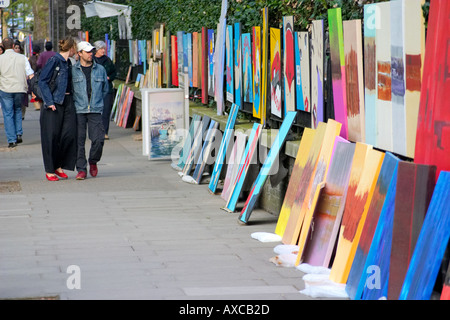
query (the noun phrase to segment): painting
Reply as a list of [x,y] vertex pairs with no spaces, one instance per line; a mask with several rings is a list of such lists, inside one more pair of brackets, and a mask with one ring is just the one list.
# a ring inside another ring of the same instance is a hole
[[277,117],[282,118],[282,100],[281,93],[282,95],[281,80],[282,82],[281,75],[281,33],[280,29],[276,28],[270,28],[270,59],[271,63],[270,72],[270,81],[271,103],[271,113]]
[[193,87],[193,60],[194,62],[193,55],[193,37],[192,33],[188,33],[186,34],[187,54],[188,76],[189,76],[189,87]]
[[346,83],[344,47],[343,36],[342,13],[340,8],[336,8],[332,9],[328,9],[329,38],[330,46],[331,71],[332,79],[333,100],[335,120],[342,124],[341,136],[345,139],[348,139],[347,112],[346,90],[345,85]]
[[239,108],[236,104],[233,104],[231,108],[223,135],[219,150],[216,156],[216,159],[213,170],[211,174],[211,177],[209,185],[209,190],[215,194],[218,183],[223,165],[226,159],[226,154],[230,145],[230,142],[234,135],[234,128]]
[[449,22],[450,12],[450,3],[447,1],[432,1],[430,5],[429,22],[427,32],[426,52],[423,72],[416,140],[415,155],[414,162],[420,164],[436,165],[437,169],[436,174],[438,177],[441,171],[450,171],[450,110],[448,107],[448,92],[450,91],[449,72],[450,32],[450,26]]
[[328,268],[331,262],[333,251],[335,247],[343,213],[346,195],[355,149],[355,144],[351,143],[339,136],[335,140],[332,155],[330,159],[330,167],[327,175],[325,178],[325,184],[320,193],[315,207],[311,207],[306,218],[305,226],[302,233],[306,236],[301,247],[299,240],[299,251],[297,256],[296,265],[302,262],[314,266],[320,266]]
[[294,21],[293,16],[284,16],[283,19],[283,75],[284,97],[284,102],[285,106],[284,111],[287,112],[296,110],[295,88],[296,80],[295,60],[294,49],[294,38],[295,34],[294,29]]
[[311,128],[317,128],[319,122],[324,122],[324,48],[324,20],[313,20],[311,26],[311,102]]
[[201,40],[201,77],[202,99],[202,104],[208,104],[208,89],[209,91],[208,82],[208,35],[206,27],[202,27]]
[[377,4],[377,8],[381,20],[377,30],[375,39],[376,51],[377,75],[377,89],[376,112],[376,147],[385,150],[393,151],[392,147],[393,133],[392,129],[393,125],[392,110],[392,88],[391,65],[391,37],[390,2],[382,2]]
[[[310,49],[309,32],[297,32],[296,34],[298,42],[298,46],[300,61],[300,75],[302,92],[303,102],[301,106],[300,110],[307,112],[310,112],[310,105],[311,103],[310,98],[311,94],[310,92],[311,88],[310,83]],[[297,80],[299,76],[297,73]],[[298,68],[296,71],[299,72]]]
[[300,218],[300,212],[301,206],[305,198],[307,189],[312,178],[313,172],[316,166],[318,158],[328,125],[325,123],[319,124],[306,160],[306,162],[299,178],[299,183],[295,188],[291,196],[293,200],[289,200],[290,204],[290,214],[282,238],[282,243],[290,245],[296,245],[298,240],[299,231],[297,229],[297,225]]
[[[388,280],[389,272],[390,256],[392,245],[392,233],[396,193],[398,178],[398,163],[394,171],[389,187],[387,191],[385,200],[377,222],[376,227],[367,257],[365,262],[364,269],[367,273],[363,273],[362,278],[360,282],[364,281],[361,297],[356,295],[355,299],[370,300],[375,300],[386,299],[387,295]],[[377,280],[372,279],[373,271],[371,273],[373,266],[377,266]]]
[[296,77],[295,81],[296,97],[296,109],[299,110],[304,110],[303,88],[302,83],[302,76],[301,61],[302,53],[299,46],[299,41],[298,32],[295,32],[294,37],[294,44],[295,66],[295,71]]
[[407,161],[401,161],[398,167],[394,214],[392,230],[392,245],[390,257],[389,273],[387,297],[388,300],[398,300],[402,285],[425,217],[434,189],[436,179],[435,178],[436,166],[420,165]]
[[243,101],[247,103],[253,103],[253,79],[252,56],[252,52],[251,33],[242,34],[242,56],[243,76],[242,81],[243,79]]
[[278,168],[279,153],[284,144],[285,140],[296,117],[296,111],[288,111],[285,118],[271,147],[262,167],[254,183],[253,184],[243,208],[239,216],[239,222],[248,223],[252,212],[253,212],[262,189],[269,175],[273,174],[273,168]]
[[177,89],[165,89],[161,90],[155,89],[149,89],[142,92],[147,96],[146,100],[147,104],[142,106],[144,111],[146,130],[149,154],[148,155],[149,160],[162,160],[171,159],[172,151],[180,142],[180,137],[184,136],[179,134],[186,129],[185,122],[187,115],[185,108],[184,94],[183,90]]
[[178,86],[178,53],[177,38],[175,35],[171,35],[171,57],[172,61],[171,66],[172,78],[172,85],[174,86]]
[[[275,234],[276,234],[282,237],[291,212],[292,204],[294,200],[295,194],[301,179],[303,170],[304,170],[313,141],[316,133],[316,129],[305,128],[301,139],[296,158],[289,181],[286,192],[280,212],[275,230]],[[321,125],[324,129],[327,124],[323,123]]]
[[228,25],[226,29],[226,99],[230,102],[234,103],[234,51],[233,30],[233,26]]
[[[450,172],[446,171],[441,171],[438,178],[433,195],[422,226],[411,261],[408,268],[399,298],[399,300],[430,300],[442,262],[450,237],[450,206],[448,206],[450,199],[450,194],[448,191],[450,187]],[[449,3],[445,2],[449,8]]]
[[232,190],[230,196],[224,209],[225,211],[232,212],[236,211],[236,206],[240,197],[241,193],[246,177],[250,165],[254,160],[256,155],[257,147],[262,131],[262,125],[254,123],[245,149],[244,154],[240,162],[237,174],[231,186]]
[[347,112],[348,134],[348,140],[355,142],[365,142],[365,121],[364,90],[363,54],[362,35],[362,29],[361,20],[351,20],[343,22],[344,42],[345,65],[346,73],[346,82]]
[[308,210],[312,207],[313,201],[317,199],[318,195],[316,192],[318,189],[319,185],[323,183],[328,171],[331,156],[336,136],[339,136],[342,125],[338,122],[329,118],[321,146],[320,145],[318,156],[313,158],[315,159],[315,165],[302,172],[305,174],[305,178],[298,190],[296,196],[291,212],[299,212],[296,221],[294,221],[294,229],[290,236],[289,244],[298,244],[298,239],[302,231],[303,223]]
[[422,5],[425,3],[424,0],[418,0],[406,1],[402,0],[404,4],[404,16],[409,18],[404,20],[404,31],[405,77],[405,94],[404,101],[406,117],[406,152],[404,155],[410,158],[414,158],[416,145],[416,136],[418,123],[421,94],[422,78],[425,53],[425,23],[422,11]]
[[219,123],[211,119],[210,125],[207,131],[199,158],[194,171],[192,175],[191,179],[184,180],[187,176],[183,177],[183,181],[187,181],[191,183],[200,184],[201,182],[206,165],[212,164],[213,155],[212,157],[213,151],[217,149],[217,139],[219,131],[218,132]]
[[253,117],[260,119],[261,117],[261,29],[258,25],[252,28],[252,57],[253,79]]
[[386,152],[380,172],[365,219],[364,224],[348,278],[346,286],[346,290],[351,300],[357,300],[361,299],[363,290],[366,280],[367,270],[364,269],[367,258],[373,238],[381,212],[386,199],[387,193],[391,185],[395,171],[398,165],[399,159],[391,153]]
[[368,4],[364,6],[364,87],[365,121],[365,142],[373,146],[376,146],[377,115],[376,111],[377,89],[377,75],[376,40],[377,26],[380,22],[380,18],[378,14],[377,4]]
[[265,128],[266,124],[267,110],[268,82],[268,63],[267,63],[269,55],[269,29],[268,25],[269,21],[268,14],[268,6],[262,9],[263,24],[262,33],[262,48],[261,46],[262,54],[261,77],[261,102],[260,106],[261,110],[261,123]]
[[193,32],[192,35],[192,87],[198,88],[199,86],[199,80],[198,76],[199,72],[199,67],[198,63],[199,59],[199,50],[198,43],[199,33],[197,32]]
[[237,104],[241,109],[244,107],[243,102],[243,83],[242,52],[243,48],[242,44],[241,29],[241,24],[242,23],[238,22],[234,24],[234,90],[235,88],[234,103]]
[[235,140],[230,141],[230,147],[232,151],[227,156],[227,169],[222,190],[221,197],[223,200],[228,201],[234,186],[234,182],[238,173],[239,166],[244,153],[246,144],[247,136],[241,129],[234,131]]
[[214,84],[215,80],[214,75],[214,57],[215,47],[214,49],[215,43],[215,34],[213,29],[208,29],[208,82],[208,95],[210,96],[214,96],[214,90],[215,86]]
[[198,161],[201,150],[203,143],[203,138],[206,131],[210,123],[211,119],[207,116],[203,116],[199,127],[195,133],[193,142],[186,159],[185,164],[180,175],[184,176],[185,175],[190,175],[191,172],[195,165]]
[[340,284],[346,284],[354,259],[366,218],[368,209],[370,205],[384,158],[385,154],[380,151],[372,149],[372,146],[361,143],[356,143],[355,152],[347,193],[346,202],[337,244],[336,253],[330,273],[330,280]]

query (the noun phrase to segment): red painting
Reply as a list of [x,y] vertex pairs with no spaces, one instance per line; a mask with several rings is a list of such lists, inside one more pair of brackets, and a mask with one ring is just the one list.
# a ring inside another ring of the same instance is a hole
[[433,165],[437,166],[436,178],[441,171],[450,171],[450,111],[448,99],[448,95],[450,91],[450,1],[440,1],[432,0],[430,4],[430,10],[427,34],[426,51],[423,73],[417,132],[416,138],[415,163]]

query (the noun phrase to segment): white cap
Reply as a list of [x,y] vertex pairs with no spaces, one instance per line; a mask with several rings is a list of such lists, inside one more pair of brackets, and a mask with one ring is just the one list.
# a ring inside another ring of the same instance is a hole
[[94,48],[90,43],[85,41],[82,41],[77,44],[77,50],[78,52],[83,51],[89,52],[93,50]]

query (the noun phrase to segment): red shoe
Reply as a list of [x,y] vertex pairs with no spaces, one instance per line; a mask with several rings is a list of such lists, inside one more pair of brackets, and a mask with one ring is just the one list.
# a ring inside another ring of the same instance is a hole
[[96,164],[90,164],[90,166],[89,170],[90,174],[92,177],[96,177],[98,173],[98,169]]
[[46,174],[46,177],[48,181],[59,181],[58,177],[56,175],[52,175]]
[[84,180],[86,177],[86,172],[84,171],[79,171],[77,175],[76,176],[76,180]]
[[67,173],[66,175],[61,169],[61,172],[55,171],[55,174],[61,178],[64,179],[68,179]]

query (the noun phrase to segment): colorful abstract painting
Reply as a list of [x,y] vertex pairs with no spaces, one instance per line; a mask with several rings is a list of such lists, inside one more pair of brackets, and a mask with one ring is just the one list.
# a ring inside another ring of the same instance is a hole
[[201,79],[202,99],[202,104],[207,104],[208,102],[208,67],[208,35],[206,27],[202,27],[201,40],[201,52],[202,50],[201,59]]
[[261,48],[262,52],[261,78],[261,102],[260,106],[261,110],[261,124],[265,127],[266,125],[267,109],[268,87],[269,89],[268,82],[268,76],[269,72],[268,72],[269,42],[269,29],[268,25],[269,21],[268,14],[268,7],[265,7],[262,11],[263,24],[262,31],[262,44]]
[[303,248],[299,246],[299,252],[297,256],[296,265],[302,262],[314,266],[320,266],[328,268],[331,262],[333,252],[335,247],[343,213],[348,185],[355,149],[355,144],[351,143],[339,136],[335,140],[333,152],[330,159],[330,165],[328,173],[325,179],[325,184],[320,194],[315,207],[310,209],[307,218],[310,221],[305,221],[305,226],[310,229],[304,233],[306,236]]
[[230,102],[234,103],[234,51],[233,30],[233,26],[228,25],[226,29],[226,99]]
[[354,300],[358,300],[361,299],[369,270],[364,269],[378,221],[385,202],[387,193],[389,189],[400,160],[392,154],[388,152],[385,155],[380,172],[367,213],[353,262],[348,278],[346,286],[346,290],[350,298]]
[[408,161],[401,161],[398,166],[397,183],[392,235],[392,244],[390,257],[388,287],[387,296],[387,300],[398,300],[405,276],[428,208],[434,189],[436,180],[435,176],[436,166],[418,165]]
[[252,28],[252,56],[253,78],[253,117],[260,119],[261,117],[261,29],[258,25]]
[[323,20],[313,20],[311,26],[311,77],[311,128],[317,128],[319,122],[324,122],[324,76],[323,72],[324,60],[324,24]]
[[309,208],[312,207],[312,200],[317,199],[316,194],[317,187],[324,182],[329,166],[330,159],[335,139],[339,135],[341,128],[341,124],[332,119],[328,120],[322,142],[319,146],[315,146],[310,154],[311,158],[311,165],[304,169],[303,173],[302,182],[297,192],[291,212],[299,212],[295,216],[291,214],[291,216],[294,220],[288,222],[293,224],[288,230],[290,231],[284,235],[282,240],[286,244],[297,244],[302,229],[305,216]]
[[450,109],[448,106],[448,92],[450,92],[449,69],[450,35],[450,26],[449,22],[450,12],[450,1],[431,1],[427,34],[426,50],[422,82],[418,123],[416,139],[416,146],[414,162],[420,164],[436,165],[437,169],[437,177],[441,171],[450,171]]
[[365,121],[364,90],[363,54],[362,35],[362,29],[361,20],[343,21],[344,43],[346,77],[347,116],[348,126],[348,140],[355,142],[365,142]]
[[243,79],[242,77],[243,83],[243,101],[249,103],[253,103],[253,79],[252,56],[252,52],[251,33],[242,34],[242,49],[243,47],[242,55]]
[[295,60],[294,49],[294,38],[295,34],[294,29],[294,21],[293,16],[284,16],[283,19],[283,76],[284,98],[285,112],[294,111],[296,110],[295,88],[296,80]]
[[297,115],[295,111],[288,111],[286,116],[271,147],[262,167],[256,179],[251,188],[246,202],[239,216],[239,221],[247,224],[256,205],[264,185],[269,175],[273,174],[273,168],[278,168],[279,164],[279,154],[292,125]]
[[271,103],[271,113],[279,118],[282,118],[282,93],[281,82],[282,84],[281,73],[281,33],[280,29],[276,28],[270,28],[270,60],[271,64],[270,71],[270,81]]
[[365,89],[364,87],[365,119],[365,142],[373,146],[376,146],[376,131],[377,115],[376,111],[377,89],[377,68],[376,47],[375,43],[377,30],[377,25],[380,19],[377,13],[377,4],[364,5],[364,81]]
[[285,244],[297,244],[298,236],[297,224],[300,218],[300,212],[301,206],[305,198],[307,190],[313,174],[324,138],[327,127],[326,123],[319,124],[319,126],[316,130],[316,133],[307,156],[306,162],[300,176],[298,185],[294,186],[293,194],[289,196],[290,200],[289,199],[290,213],[288,219],[282,238],[282,242]]
[[346,203],[342,220],[335,257],[330,273],[330,280],[340,284],[346,284],[354,259],[368,211],[379,175],[385,154],[381,151],[375,150],[369,145],[361,143],[356,143],[355,154],[347,192]]
[[[298,46],[300,59],[300,71],[301,82],[303,101],[301,108],[302,111],[310,112],[311,106],[311,92],[310,62],[310,49],[309,32],[297,32],[296,34],[298,42]],[[296,72],[299,71],[297,68]],[[298,80],[298,73],[297,78]]]
[[299,46],[299,39],[298,32],[295,32],[294,37],[294,44],[295,64],[295,68],[296,78],[295,82],[296,94],[296,109],[304,111],[304,103],[303,94],[301,61],[302,55],[302,53]]
[[215,194],[218,183],[223,165],[226,159],[226,154],[228,150],[231,140],[234,136],[234,128],[238,111],[238,105],[233,104],[230,111],[225,129],[223,135],[219,150],[216,156],[216,159],[213,170],[211,174],[211,177],[209,185],[209,190]]
[[341,8],[335,8],[333,9],[328,9],[329,38],[330,44],[330,53],[331,65],[332,83],[335,120],[342,124],[341,136],[345,139],[348,139],[347,112],[346,90],[345,85],[346,81],[345,66],[345,60],[343,36],[342,15]]
[[448,204],[450,200],[450,194],[448,191],[450,187],[450,172],[446,171],[441,171],[420,233],[411,261],[408,268],[399,298],[399,300],[430,300],[442,262],[450,237],[450,207]]
[[253,160],[257,150],[257,146],[262,132],[262,125],[254,123],[241,161],[240,162],[238,171],[235,179],[232,183],[231,187],[232,191],[225,207],[224,210],[231,212],[233,212],[236,210],[236,206],[239,200],[249,167]]
[[235,88],[234,103],[237,104],[241,109],[244,107],[243,102],[243,78],[242,49],[243,51],[241,32],[241,24],[242,23],[238,22],[234,24],[234,90]]
[[208,29],[208,95],[210,96],[214,96],[215,81],[214,74],[214,57],[215,47],[214,49],[215,43],[215,35],[214,30],[210,29]]
[[[309,128],[305,128],[303,133],[299,147],[286,192],[275,230],[276,234],[282,237],[291,212],[292,205],[298,186],[299,186],[301,177],[307,161],[310,150],[314,140],[315,135],[318,130]],[[322,122],[320,131],[324,132],[326,124]]]

